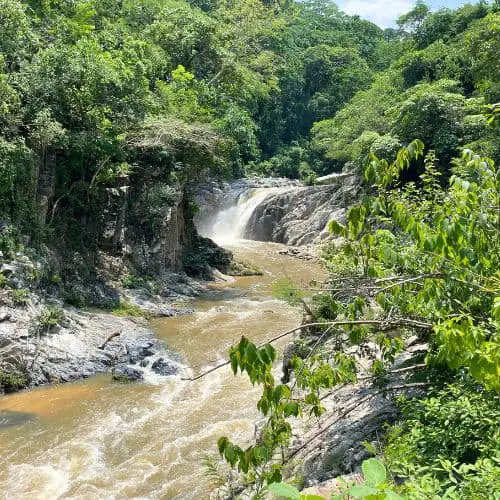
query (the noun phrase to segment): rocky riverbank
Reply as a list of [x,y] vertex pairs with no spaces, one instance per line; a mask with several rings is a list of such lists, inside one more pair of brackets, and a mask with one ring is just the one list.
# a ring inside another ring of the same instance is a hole
[[[338,492],[339,477],[353,482],[360,478],[361,463],[372,455],[368,448],[378,450],[381,444],[379,439],[385,425],[393,423],[397,418],[399,413],[393,399],[403,394],[410,397],[422,395],[427,385],[407,380],[416,374],[429,347],[415,336],[406,341],[404,351],[396,357],[383,380],[375,384],[371,369],[374,360],[381,356],[379,347],[370,342],[363,346],[354,346],[345,352],[354,355],[358,368],[358,382],[351,384],[344,384],[322,395],[322,404],[326,410],[323,416],[295,420],[293,427],[293,438],[289,449],[285,473],[288,478],[300,479],[307,494],[324,495],[327,499],[333,493]],[[296,350],[298,344],[290,344],[285,352],[284,369],[290,354]],[[331,342],[325,344],[327,349]]]
[[[24,388],[50,383],[66,382],[112,371],[118,380],[133,380],[142,379],[146,368],[160,375],[173,375],[181,369],[174,356],[163,343],[157,340],[153,332],[148,326],[147,318],[157,316],[172,316],[192,312],[188,309],[177,306],[177,301],[186,301],[202,292],[205,288],[203,283],[179,274],[170,274],[157,294],[145,288],[128,289],[114,287],[113,292],[118,295],[119,301],[115,309],[79,308],[66,304],[62,300],[39,289],[3,287],[0,291],[0,392],[12,392]],[[12,280],[23,280],[11,274]]]

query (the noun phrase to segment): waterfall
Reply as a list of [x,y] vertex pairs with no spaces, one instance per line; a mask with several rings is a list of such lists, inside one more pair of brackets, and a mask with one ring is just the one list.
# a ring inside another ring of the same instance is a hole
[[201,213],[197,218],[196,222],[198,230],[200,234],[213,240],[220,245],[234,244],[239,240],[243,238],[246,226],[254,211],[267,197],[283,190],[283,188],[256,188],[237,193],[232,193],[233,197],[230,194],[225,197],[224,203],[210,213]]

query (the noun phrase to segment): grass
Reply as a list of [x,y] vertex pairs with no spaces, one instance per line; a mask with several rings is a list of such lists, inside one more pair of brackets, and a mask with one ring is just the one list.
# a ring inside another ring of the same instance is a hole
[[121,317],[142,317],[148,319],[150,318],[150,314],[142,309],[138,306],[127,301],[120,300],[119,306],[112,310],[111,313],[116,316]]

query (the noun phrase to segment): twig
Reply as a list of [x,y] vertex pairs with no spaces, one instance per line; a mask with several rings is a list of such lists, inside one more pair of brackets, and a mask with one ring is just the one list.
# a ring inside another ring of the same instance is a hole
[[418,276],[397,281],[379,289],[376,291],[379,293],[386,291],[397,286],[400,286],[404,284],[419,281],[423,279],[435,278],[442,279],[446,276],[440,273],[434,273],[436,274],[431,274]]
[[327,334],[332,330],[333,326],[331,326],[325,330],[317,340],[304,360],[304,362],[301,367],[299,372],[296,376],[293,384],[291,388],[291,391],[293,391],[297,383],[297,381],[301,374],[304,368],[305,364],[310,358],[313,354],[320,343]]
[[[407,277],[395,276],[376,279],[371,281],[376,285],[388,282],[396,282],[381,288],[377,286],[366,286],[362,285],[356,286],[345,286],[341,288],[304,288],[304,290],[326,292],[338,292],[356,290],[360,289],[374,291],[378,293],[388,290],[388,289],[408,283],[419,281],[423,279],[436,278],[442,279],[446,277],[443,273],[430,273],[417,276]],[[345,280],[352,280],[367,281],[373,279],[368,277],[349,277]]]
[[122,329],[119,330],[111,334],[105,341],[102,345],[98,347],[98,349],[103,350],[110,341],[114,338],[118,336],[122,333]]
[[[424,363],[420,364],[418,364],[403,368],[394,370],[391,370],[385,373],[385,375],[389,375],[402,373],[414,370],[426,368],[424,367],[428,366]],[[357,381],[372,379],[377,377],[374,375],[366,375],[368,376],[357,377]]]
[[[268,340],[258,345],[257,347],[261,347],[266,344],[274,342],[282,338],[302,329],[316,326],[335,327],[335,326],[364,325],[380,326],[383,329],[391,328],[397,326],[406,326],[425,329],[431,329],[433,325],[432,324],[423,322],[416,320],[404,318],[399,318],[388,321],[380,320],[345,320],[330,322],[317,322],[301,325]],[[181,380],[194,381],[199,379],[221,368],[230,364],[230,360],[229,360],[215,366],[195,377],[181,379]]]

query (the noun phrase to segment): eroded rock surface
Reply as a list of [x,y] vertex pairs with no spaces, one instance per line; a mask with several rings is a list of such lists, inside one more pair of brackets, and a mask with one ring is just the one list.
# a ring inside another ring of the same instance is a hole
[[[139,365],[144,359],[162,355],[165,365],[171,355],[163,343],[154,337],[154,333],[148,328],[145,320],[141,318],[119,317],[106,313],[85,312],[74,308],[64,308],[65,317],[61,324],[42,331],[37,331],[34,327],[42,310],[42,306],[29,305],[24,308],[12,308],[0,307],[0,317],[8,314],[9,318],[0,324],[0,357],[3,369],[7,373],[26,375],[26,385],[33,386],[57,382],[66,382],[88,377],[100,373],[110,372],[113,368],[124,371],[126,365]],[[171,364],[168,376],[178,370],[177,365]]]
[[[250,215],[237,213],[234,223],[244,222],[239,234],[235,236],[253,240],[268,241],[294,246],[300,246],[317,243],[328,235],[327,222],[332,219],[343,221],[348,207],[356,201],[360,192],[360,185],[358,176],[343,174],[331,179],[329,185],[304,186],[297,182],[284,179],[243,179],[230,183],[220,184],[212,183],[205,186],[197,195],[197,202],[201,208],[200,213],[195,218],[195,223],[202,233],[209,234],[217,215],[247,203],[251,211]],[[253,196],[259,197],[255,206],[248,202]]]
[[328,235],[327,224],[332,219],[342,222],[345,218],[347,208],[354,203],[359,193],[359,186],[355,177],[340,178],[337,182],[330,185],[320,186],[307,186],[299,187],[272,194],[263,200],[255,209],[247,223],[244,234],[246,238],[262,241],[271,241],[295,246],[299,246],[319,242]]

